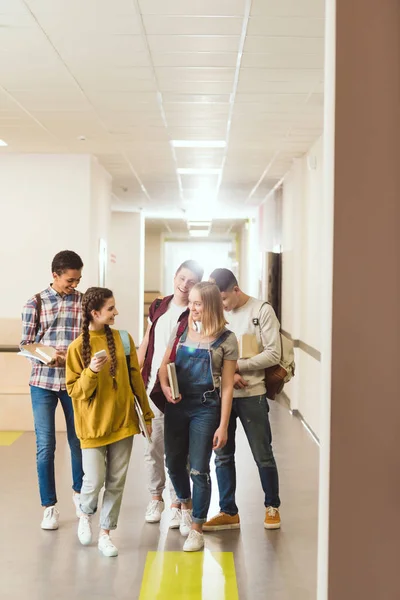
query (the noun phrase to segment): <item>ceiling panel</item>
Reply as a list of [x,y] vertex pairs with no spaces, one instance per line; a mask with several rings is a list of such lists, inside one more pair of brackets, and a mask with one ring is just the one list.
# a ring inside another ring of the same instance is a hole
[[325,4],[324,0],[252,0],[251,16],[282,17],[306,17],[323,18]]
[[160,4],[160,0],[139,0],[140,12],[145,15],[195,15],[218,16],[243,16],[245,7],[245,0],[203,0],[199,1],[187,0],[169,0]]
[[212,17],[208,16],[204,17],[198,16],[194,17],[188,16],[144,15],[143,18],[146,34],[149,36],[156,35],[211,35],[240,35],[243,23],[243,18],[239,17]]
[[[215,193],[220,182],[219,200],[232,216],[238,210],[242,214],[259,203],[290,167],[293,160],[306,152],[321,133],[323,117],[323,0],[253,0],[243,55],[238,57],[247,0],[112,0],[28,0],[26,4],[19,0],[0,0],[0,136],[10,144],[0,152],[65,152],[94,154],[112,175],[114,196],[120,208],[142,207],[153,211],[194,207],[205,194]],[[171,148],[171,139],[192,142],[227,141],[227,148]],[[221,169],[220,175],[177,175],[177,168],[196,169]],[[184,202],[180,196],[179,183],[184,191]]]
[[266,36],[305,37],[324,37],[324,32],[325,20],[322,18],[292,17],[282,18],[283,17],[276,18],[269,16],[262,17],[257,16],[250,18],[247,33],[248,36]]
[[148,39],[150,49],[152,53],[169,52],[233,52],[237,54],[239,48],[240,36],[217,35],[213,36],[207,35],[150,35]]
[[204,52],[182,53],[161,53],[153,52],[152,55],[153,63],[155,67],[236,67],[237,59],[236,53],[225,52],[225,53]]

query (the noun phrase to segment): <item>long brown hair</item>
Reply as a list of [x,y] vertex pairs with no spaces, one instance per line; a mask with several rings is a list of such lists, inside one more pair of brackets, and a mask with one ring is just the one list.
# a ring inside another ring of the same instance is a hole
[[[221,296],[219,289],[215,283],[207,282],[199,282],[192,288],[191,292],[198,291],[200,295],[203,305],[202,323],[203,327],[203,335],[207,337],[213,337],[222,332],[227,322],[224,316],[223,307]],[[189,324],[192,326],[193,322],[190,314],[189,319]]]
[[[99,311],[104,305],[106,300],[113,297],[113,292],[106,288],[92,287],[87,290],[83,296],[82,303],[83,320],[82,327],[82,356],[85,368],[89,366],[92,357],[90,341],[89,324],[93,321],[92,310]],[[105,325],[105,331],[109,353],[111,358],[110,374],[113,379],[113,385],[116,389],[116,376],[117,364],[116,351],[114,339],[112,332],[109,326]]]

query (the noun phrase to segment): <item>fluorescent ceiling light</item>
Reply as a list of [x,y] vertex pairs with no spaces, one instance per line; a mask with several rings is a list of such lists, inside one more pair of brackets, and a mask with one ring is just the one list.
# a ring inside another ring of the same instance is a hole
[[178,168],[176,172],[180,175],[219,175],[221,172],[221,168]]
[[4,140],[0,139],[0,146],[4,146],[2,147],[8,146],[8,145]]
[[202,230],[189,230],[189,235],[192,237],[208,237],[209,233],[209,229],[204,229]]
[[226,141],[224,140],[205,141],[201,140],[172,140],[171,145],[176,148],[226,148]]
[[187,222],[189,228],[194,227],[210,227],[211,225],[211,221],[196,221],[192,220]]

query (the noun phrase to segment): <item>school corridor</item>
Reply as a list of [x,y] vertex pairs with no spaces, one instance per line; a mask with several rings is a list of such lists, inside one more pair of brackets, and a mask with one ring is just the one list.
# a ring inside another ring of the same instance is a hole
[[[271,423],[273,431],[275,455],[279,469],[282,505],[282,529],[268,532],[263,527],[263,497],[257,470],[241,427],[238,438],[237,457],[238,486],[237,497],[241,520],[241,530],[207,533],[205,552],[183,553],[182,548],[184,539],[177,530],[168,530],[168,509],[164,511],[160,524],[145,524],[144,517],[148,498],[143,457],[144,439],[136,436],[122,507],[119,525],[113,537],[119,548],[119,556],[113,559],[102,557],[95,543],[87,547],[82,547],[77,538],[77,522],[71,497],[71,482],[69,450],[64,432],[57,435],[56,473],[61,527],[56,531],[40,530],[42,514],[38,494],[36,478],[34,432],[0,433],[0,479],[5,482],[0,491],[0,510],[4,517],[0,565],[0,600],[68,600],[72,598],[90,600],[293,600],[314,600],[316,596],[318,474],[319,447],[297,417],[291,416],[286,403],[271,402]],[[210,515],[218,511],[218,493],[214,476]]]

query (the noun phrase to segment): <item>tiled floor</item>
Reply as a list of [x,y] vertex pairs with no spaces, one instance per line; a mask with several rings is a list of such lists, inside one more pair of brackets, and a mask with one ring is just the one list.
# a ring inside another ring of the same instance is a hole
[[[282,507],[282,530],[268,532],[263,527],[263,499],[257,470],[240,426],[237,451],[238,481],[237,499],[242,523],[241,530],[207,534],[205,553],[185,554],[181,552],[183,540],[178,531],[168,531],[168,510],[164,512],[160,525],[145,524],[143,517],[148,499],[146,489],[143,455],[144,440],[136,437],[118,528],[113,537],[120,553],[119,558],[107,559],[98,554],[96,546],[82,548],[76,537],[77,522],[71,499],[70,462],[65,434],[59,434],[56,464],[60,517],[59,531],[41,531],[40,524],[42,512],[38,497],[35,463],[35,438],[33,433],[25,433],[8,446],[0,446],[0,508],[3,519],[2,536],[0,547],[0,599],[8,600],[229,600],[315,600],[316,594],[318,463],[318,448],[299,421],[290,414],[285,406],[273,403],[271,413],[275,453],[280,475]],[[218,511],[217,489],[215,484],[210,515]]]

